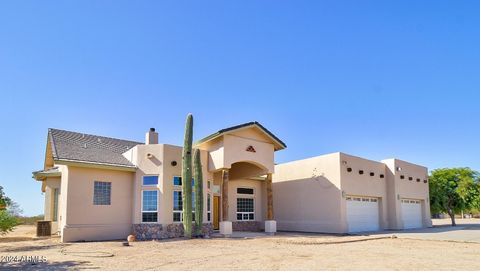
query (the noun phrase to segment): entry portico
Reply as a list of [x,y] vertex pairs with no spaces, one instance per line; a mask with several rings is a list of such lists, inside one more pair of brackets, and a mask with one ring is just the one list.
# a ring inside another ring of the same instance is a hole
[[[258,230],[263,229],[270,234],[276,231],[276,223],[274,219],[272,183],[272,175],[274,171],[274,153],[287,147],[283,142],[256,121],[244,124],[221,130],[197,142],[196,147],[208,152],[208,171],[213,175],[214,205],[214,228],[219,228],[221,234],[228,235],[235,230]],[[221,198],[221,208],[215,204],[219,204]]]

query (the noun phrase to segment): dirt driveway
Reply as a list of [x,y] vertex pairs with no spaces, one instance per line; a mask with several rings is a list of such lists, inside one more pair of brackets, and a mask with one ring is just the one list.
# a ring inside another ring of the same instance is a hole
[[[178,270],[352,270],[475,270],[480,269],[480,262],[477,257],[480,253],[480,244],[421,240],[382,238],[367,236],[341,236],[297,234],[283,234],[272,237],[260,237],[249,239],[221,239],[150,241],[133,243],[131,247],[123,247],[121,242],[95,242],[62,244],[56,239],[24,241],[17,235],[19,242],[0,242],[0,255],[4,261],[0,265],[0,269],[10,270],[17,268],[24,270]],[[47,261],[34,263],[11,261],[15,256],[19,257],[36,257]],[[10,261],[5,262],[6,257],[10,257]]]

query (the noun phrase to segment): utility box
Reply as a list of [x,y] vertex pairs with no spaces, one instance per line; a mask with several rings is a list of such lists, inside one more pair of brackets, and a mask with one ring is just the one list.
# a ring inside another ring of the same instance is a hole
[[51,236],[51,221],[37,221],[36,228],[37,226],[37,237],[40,237]]

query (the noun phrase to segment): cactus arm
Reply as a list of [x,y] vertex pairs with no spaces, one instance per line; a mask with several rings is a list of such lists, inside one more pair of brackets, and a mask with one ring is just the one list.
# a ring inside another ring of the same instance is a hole
[[203,177],[201,161],[201,153],[199,149],[195,149],[194,156],[194,168],[195,190],[195,227],[197,236],[202,236],[203,214]]

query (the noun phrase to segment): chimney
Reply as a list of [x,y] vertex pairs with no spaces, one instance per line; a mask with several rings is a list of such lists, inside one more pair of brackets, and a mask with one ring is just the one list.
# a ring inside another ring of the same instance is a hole
[[149,132],[146,133],[145,145],[146,144],[158,144],[158,134],[159,133],[155,132],[155,128],[150,128]]

